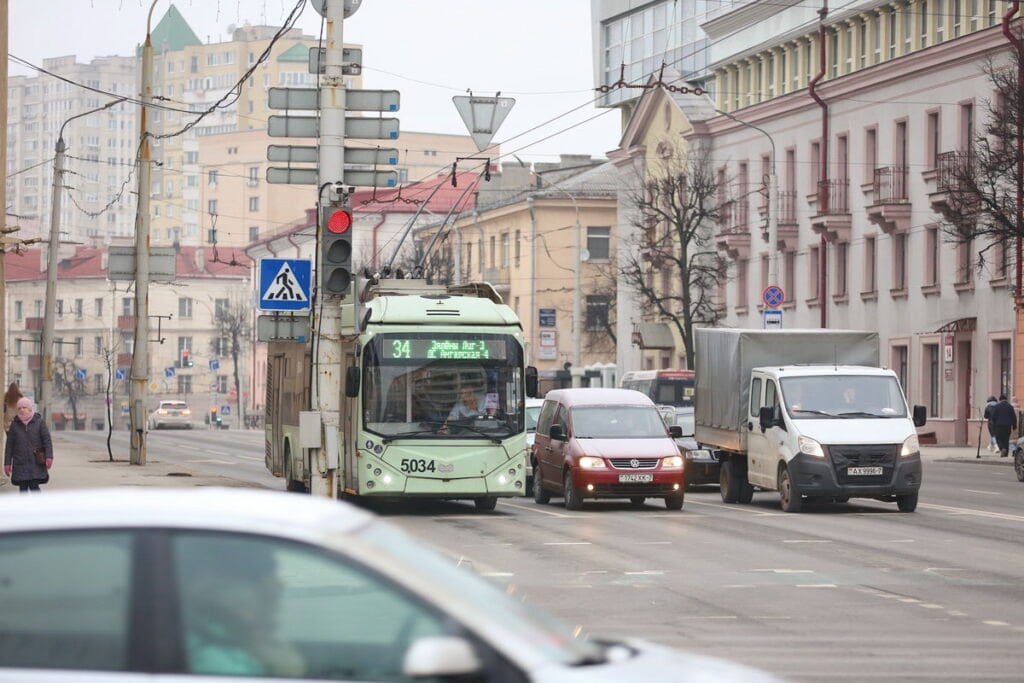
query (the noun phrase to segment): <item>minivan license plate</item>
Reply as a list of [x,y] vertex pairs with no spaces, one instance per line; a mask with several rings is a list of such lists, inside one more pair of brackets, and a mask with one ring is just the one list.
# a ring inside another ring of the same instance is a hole
[[862,476],[883,475],[883,467],[847,467],[847,474],[851,476]]
[[620,483],[648,483],[653,481],[653,474],[620,474],[618,479]]

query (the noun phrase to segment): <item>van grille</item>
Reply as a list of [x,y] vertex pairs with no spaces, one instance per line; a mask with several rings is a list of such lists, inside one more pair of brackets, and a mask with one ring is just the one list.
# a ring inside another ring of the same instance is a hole
[[659,460],[658,458],[610,458],[611,465],[617,469],[626,469],[630,470],[639,469],[653,469],[657,467]]
[[[829,455],[836,473],[838,482],[842,484],[882,484],[891,481],[900,445],[888,444],[878,445],[836,445],[828,447]],[[847,475],[847,467],[878,467],[882,467],[882,475]]]

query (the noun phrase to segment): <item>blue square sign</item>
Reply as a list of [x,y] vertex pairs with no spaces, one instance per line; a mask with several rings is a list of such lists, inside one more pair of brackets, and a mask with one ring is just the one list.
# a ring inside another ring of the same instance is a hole
[[311,273],[312,265],[310,259],[295,259],[265,258],[259,260],[259,309],[275,311],[301,311],[310,309],[311,285]]

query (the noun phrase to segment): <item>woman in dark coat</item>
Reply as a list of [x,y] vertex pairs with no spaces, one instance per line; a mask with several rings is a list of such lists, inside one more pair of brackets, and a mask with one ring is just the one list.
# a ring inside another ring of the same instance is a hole
[[[52,467],[53,453],[51,437],[43,417],[36,412],[32,400],[22,396],[17,403],[17,415],[8,431],[4,459],[4,473],[11,478],[12,483],[18,485],[21,492],[40,491],[39,486],[49,480],[48,470]],[[39,448],[43,448],[45,464],[38,464],[34,452]]]

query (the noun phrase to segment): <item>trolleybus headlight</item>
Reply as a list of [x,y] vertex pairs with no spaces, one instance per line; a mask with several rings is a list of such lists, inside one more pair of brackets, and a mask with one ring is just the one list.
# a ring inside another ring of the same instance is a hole
[[919,454],[920,449],[918,436],[916,434],[909,437],[903,442],[900,453],[900,457],[907,457]]
[[382,470],[379,468],[375,468],[373,471],[374,476],[378,476],[378,477],[382,474]]
[[824,457],[824,451],[820,443],[815,440],[805,436],[800,436],[798,439],[798,448],[801,453],[816,457]]
[[605,463],[603,458],[590,456],[582,456],[578,462],[579,466],[584,469],[605,469]]

